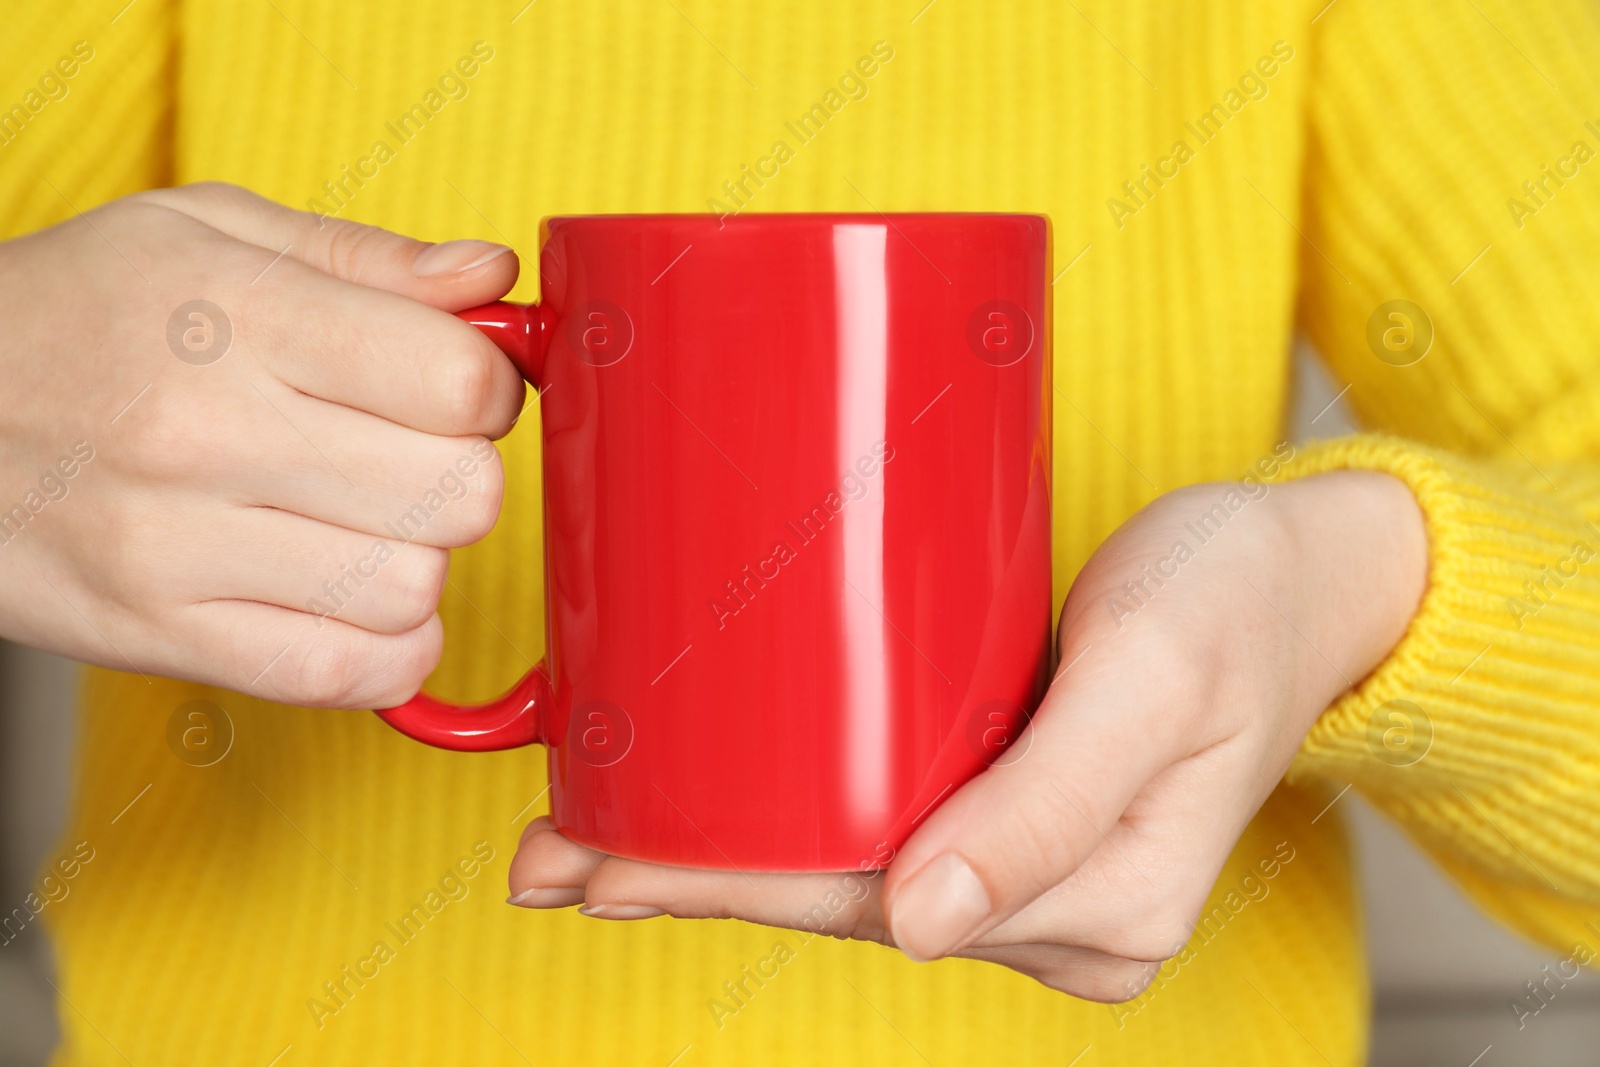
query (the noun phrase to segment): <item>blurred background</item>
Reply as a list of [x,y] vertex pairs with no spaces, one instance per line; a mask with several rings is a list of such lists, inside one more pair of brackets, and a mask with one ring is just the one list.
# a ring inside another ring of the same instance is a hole
[[[1372,1066],[1386,1067],[1492,1067],[1522,1065],[1589,1067],[1600,1062],[1600,981],[1587,969],[1520,1028],[1509,1002],[1526,994],[1524,983],[1542,979],[1541,968],[1558,963],[1563,955],[1537,949],[1483,917],[1395,828],[1349,792],[1336,802],[1356,841],[1366,915],[1374,1000]],[[0,641],[0,917],[19,906],[36,884],[39,865],[52,850],[65,819],[72,769],[75,664]],[[0,948],[0,1067],[36,1067],[46,1062],[56,1034],[49,941],[34,931]],[[1353,430],[1339,390],[1309,352],[1296,353],[1297,384],[1290,438],[1336,437]]]

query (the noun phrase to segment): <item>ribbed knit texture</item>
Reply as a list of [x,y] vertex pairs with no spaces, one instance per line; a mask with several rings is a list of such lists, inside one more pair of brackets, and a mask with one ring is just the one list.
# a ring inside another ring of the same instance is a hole
[[[1244,473],[1281,437],[1292,333],[1307,330],[1376,435],[1302,449],[1282,477],[1344,467],[1389,471],[1413,486],[1426,512],[1434,561],[1424,606],[1392,658],[1330,709],[1224,869],[1211,903],[1222,916],[1141,1000],[1121,1009],[1068,999],[998,967],[963,960],[915,966],[894,952],[728,922],[610,924],[502,905],[506,866],[522,824],[546,807],[540,751],[454,756],[404,740],[367,715],[286,708],[177,682],[93,670],[84,701],[75,813],[63,850],[86,840],[95,854],[46,917],[61,960],[62,1065],[471,1064],[1338,1064],[1363,1060],[1367,1001],[1358,916],[1335,799],[1350,784],[1398,821],[1493,914],[1564,950],[1600,902],[1600,556],[1576,568],[1532,615],[1510,606],[1584,544],[1599,552],[1600,400],[1600,161],[1534,203],[1521,187],[1584,143],[1600,153],[1600,34],[1587,0],[1311,0],[980,4],[965,0],[839,0],[495,3],[169,0],[110,1],[90,9],[24,2],[0,45],[0,108],[16,102],[79,39],[95,56],[0,149],[0,228],[25,233],[138,187],[222,178],[302,208],[382,140],[396,151],[340,213],[423,237],[509,240],[531,263],[541,214],[699,210],[781,139],[796,152],[749,210],[1004,210],[1048,213],[1055,233],[1055,556],[1057,600],[1102,538],[1160,491]],[[454,559],[444,605],[448,650],[430,688],[455,699],[489,696],[521,674],[542,649],[537,408],[503,444],[509,482],[500,527]],[[164,741],[172,710],[196,697],[217,701],[237,726],[232,751],[207,769],[177,761]],[[1426,307],[1437,337],[1422,362],[1398,368],[1373,356],[1365,335],[1374,308],[1397,298]],[[786,129],[880,40],[895,54],[809,144]],[[494,54],[407,144],[387,129],[481,40]],[[1378,759],[1390,700],[1411,700],[1431,723],[1432,747],[1414,766]],[[483,840],[494,857],[408,941],[390,929]],[[720,1025],[707,1005],[782,940],[796,956]],[[1182,142],[1194,156],[1134,198],[1124,190]],[[1273,75],[1239,108],[1226,97],[1281,42]],[[382,940],[394,953],[363,985],[343,977]],[[1203,139],[1188,125],[1221,103],[1226,124]],[[1270,881],[1245,877],[1286,850]],[[515,295],[537,295],[530,269]],[[1515,219],[1509,197],[1538,210]]]

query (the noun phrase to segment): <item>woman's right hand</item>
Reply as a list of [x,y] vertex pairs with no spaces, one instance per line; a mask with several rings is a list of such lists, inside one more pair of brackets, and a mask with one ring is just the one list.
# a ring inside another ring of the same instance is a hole
[[501,298],[517,278],[517,258],[504,246],[465,240],[433,245],[358,224],[292,211],[235,186],[205,184],[131,195],[44,231],[0,244],[0,637],[114,668],[195,680],[293,704],[357,708],[394,705],[413,695],[440,657],[441,629],[435,609],[446,576],[447,549],[480,540],[498,517],[503,471],[491,440],[510,430],[526,394],[515,368],[480,332],[448,313]]

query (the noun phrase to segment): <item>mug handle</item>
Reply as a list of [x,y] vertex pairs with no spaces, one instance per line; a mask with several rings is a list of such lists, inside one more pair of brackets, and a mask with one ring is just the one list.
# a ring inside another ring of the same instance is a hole
[[[503,696],[482,705],[463,707],[420,693],[397,707],[374,710],[378,717],[406,736],[436,747],[458,751],[494,751],[544,742],[552,693],[544,658]],[[501,348],[531,385],[538,389],[553,327],[552,317],[541,305],[498,302],[456,313],[459,317],[475,326]]]

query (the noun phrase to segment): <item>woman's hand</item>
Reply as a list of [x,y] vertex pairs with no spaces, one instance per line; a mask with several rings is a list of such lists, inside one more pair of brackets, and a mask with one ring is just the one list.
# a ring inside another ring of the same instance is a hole
[[1256,482],[1201,485],[1169,493],[1142,510],[1107,540],[1079,575],[1063,609],[1059,630],[1060,667],[1043,703],[1012,754],[957,791],[916,831],[887,870],[840,910],[816,908],[820,900],[840,900],[841,875],[716,872],[657,866],[606,856],[565,840],[543,817],[528,826],[509,874],[513,902],[533,908],[585,904],[584,912],[601,918],[728,917],[892,944],[919,961],[954,955],[993,961],[1084,999],[1120,1002],[1140,993],[1160,963],[1187,944],[1200,909],[1242,831],[1276,785],[1321,710],[1379,663],[1402,635],[1426,585],[1427,549],[1422,515],[1408,487],[1384,474],[1338,471],[1270,487]]
[[446,312],[488,302],[507,292],[518,270],[510,249],[473,240],[432,245],[364,226],[289,210],[235,187],[211,184],[137,194],[0,248],[0,636],[113,668],[192,679],[291,703],[351,707],[387,706],[413,694],[440,656],[441,635],[435,608],[445,577],[447,548],[481,539],[497,518],[502,480],[499,457],[488,439],[506,433],[525,393],[512,364],[479,332]]

